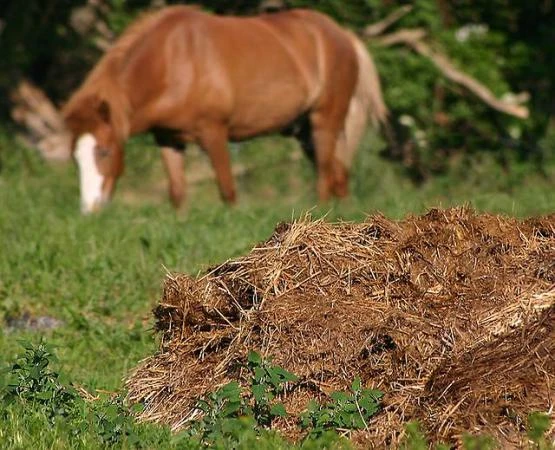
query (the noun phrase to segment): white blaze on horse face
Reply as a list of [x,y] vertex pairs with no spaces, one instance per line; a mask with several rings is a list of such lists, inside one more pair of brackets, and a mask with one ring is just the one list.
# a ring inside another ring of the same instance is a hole
[[103,202],[102,187],[104,178],[100,173],[96,163],[95,156],[96,139],[91,133],[87,133],[79,137],[76,143],[75,156],[79,169],[80,179],[81,205],[81,209],[82,213],[89,213],[95,210]]

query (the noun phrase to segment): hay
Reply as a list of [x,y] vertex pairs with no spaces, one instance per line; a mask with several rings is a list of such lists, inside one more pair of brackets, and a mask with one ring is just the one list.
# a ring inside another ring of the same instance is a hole
[[[302,377],[284,401],[291,414],[302,412],[310,398],[324,398],[330,391],[347,388],[355,376],[361,376],[364,385],[385,391],[384,410],[369,423],[369,430],[352,434],[355,442],[367,446],[397,445],[402,438],[405,421],[419,419],[431,439],[457,442],[465,431],[489,432],[506,445],[524,446],[526,414],[534,410],[552,412],[555,396],[555,215],[523,221],[458,209],[431,210],[428,214],[395,222],[376,215],[359,224],[304,220],[277,226],[274,234],[244,257],[224,263],[197,280],[181,274],[167,278],[161,304],[155,309],[156,329],[163,335],[159,353],[141,363],[127,382],[129,400],[145,404],[141,418],[165,423],[178,430],[197,413],[193,407],[195,400],[232,379],[245,380],[241,365],[250,349],[272,357],[275,363]],[[293,420],[279,425],[287,435],[296,436]]]

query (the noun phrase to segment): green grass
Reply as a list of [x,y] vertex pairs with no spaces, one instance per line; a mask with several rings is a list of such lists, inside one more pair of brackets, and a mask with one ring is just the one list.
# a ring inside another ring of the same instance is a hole
[[[53,165],[42,162],[33,151],[23,149],[4,133],[0,138],[0,322],[0,367],[8,366],[20,350],[16,342],[21,339],[36,341],[41,335],[58,348],[61,369],[73,382],[89,390],[120,391],[122,380],[139,360],[153,353],[157,347],[149,312],[160,297],[162,281],[168,270],[194,274],[226,259],[245,253],[256,243],[268,237],[277,222],[297,217],[310,209],[315,217],[327,214],[329,219],[361,220],[369,213],[381,212],[390,217],[400,218],[409,213],[421,213],[430,207],[469,204],[480,210],[524,216],[555,212],[553,168],[548,168],[551,179],[520,165],[506,174],[490,160],[468,162],[450,175],[435,178],[421,186],[415,186],[395,164],[380,159],[377,154],[378,141],[370,135],[359,152],[351,183],[353,196],[345,201],[316,206],[314,170],[306,160],[291,162],[290,157],[294,147],[291,141],[276,138],[258,139],[234,148],[232,154],[236,163],[254,167],[238,180],[239,206],[228,208],[219,200],[214,181],[201,182],[190,188],[187,211],[175,215],[166,198],[163,173],[157,153],[148,139],[135,139],[127,146],[127,169],[112,204],[100,214],[84,217],[79,214],[79,197],[76,169],[72,164]],[[9,443],[6,448],[69,448],[75,444],[68,429],[61,424],[50,426],[39,411],[28,411],[24,405],[14,404],[0,415],[0,442]],[[52,331],[25,331],[8,329],[6,322],[25,313],[35,316],[47,315],[62,320],[64,325]],[[139,431],[149,446],[162,447],[178,445],[162,427],[145,426]],[[287,443],[273,435],[267,438],[267,448],[285,448]],[[88,449],[97,445],[93,435],[86,435],[79,444]],[[251,444],[256,436],[246,433],[244,439]]]

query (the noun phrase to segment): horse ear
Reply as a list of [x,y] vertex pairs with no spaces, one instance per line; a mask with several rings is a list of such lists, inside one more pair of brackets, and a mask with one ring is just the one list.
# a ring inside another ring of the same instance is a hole
[[110,106],[106,100],[101,100],[99,105],[98,107],[98,111],[100,116],[103,121],[109,123],[110,121]]

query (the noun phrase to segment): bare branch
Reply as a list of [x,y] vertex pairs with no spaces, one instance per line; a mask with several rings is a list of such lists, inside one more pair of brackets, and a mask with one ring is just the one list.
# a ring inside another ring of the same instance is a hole
[[409,45],[408,42],[419,41],[425,37],[427,33],[424,29],[420,28],[416,28],[412,29],[403,29],[374,39],[379,43],[384,46],[390,46],[402,44]]
[[381,34],[389,27],[411,11],[414,8],[410,5],[406,5],[394,11],[389,15],[385,18],[378,22],[366,26],[363,32],[363,36],[368,37],[373,37]]
[[64,126],[61,116],[56,108],[44,93],[44,92],[29,82],[25,80],[18,84],[16,88],[11,94],[12,101],[17,105],[13,112],[15,120],[24,119],[27,114],[32,113],[41,121],[41,126],[37,125],[35,132],[43,138],[50,131],[60,131]]
[[425,31],[421,29],[404,29],[377,39],[381,44],[387,46],[403,44],[408,46],[421,55],[431,60],[435,65],[443,74],[447,78],[456,83],[463,86],[474,94],[490,107],[498,111],[523,119],[528,118],[529,114],[528,108],[517,103],[529,97],[524,93],[513,96],[513,101],[510,102],[499,99],[485,86],[474,78],[455,68],[453,64],[446,56],[434,51],[425,43],[421,40],[427,35]]
[[65,160],[70,159],[70,138],[60,113],[42,90],[24,80],[11,92],[11,98],[14,104],[11,112],[13,120],[26,129],[27,134],[19,137],[27,145],[37,148],[46,159]]

